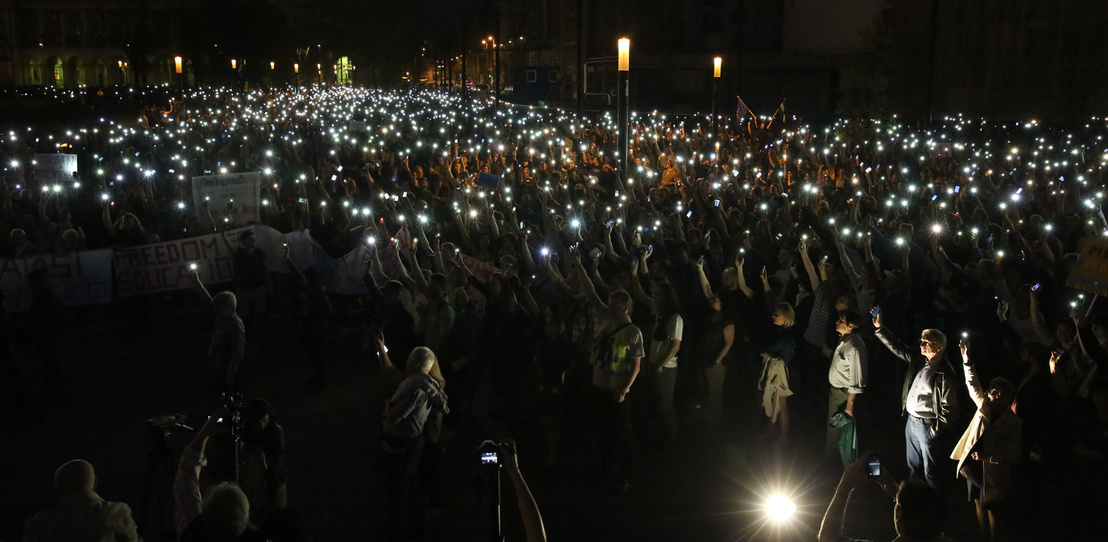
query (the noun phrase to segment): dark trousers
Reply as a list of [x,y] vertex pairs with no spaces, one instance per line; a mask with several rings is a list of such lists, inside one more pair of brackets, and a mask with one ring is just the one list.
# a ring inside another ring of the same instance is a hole
[[389,513],[387,530],[390,540],[413,538],[416,534],[421,520],[418,508],[420,497],[420,465],[424,447],[424,440],[422,436],[404,441],[393,439],[385,437],[389,449],[382,449],[381,467],[384,471],[387,483]]
[[618,401],[619,391],[597,390],[594,395],[596,404],[601,455],[601,466],[604,472],[613,474],[617,480],[627,480],[633,472],[635,451],[635,441],[631,423],[630,402],[630,394],[626,395],[622,403]]

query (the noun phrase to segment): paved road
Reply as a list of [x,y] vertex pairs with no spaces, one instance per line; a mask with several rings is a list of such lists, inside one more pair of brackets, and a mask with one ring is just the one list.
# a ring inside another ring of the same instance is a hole
[[[77,315],[62,345],[68,401],[57,408],[44,405],[41,378],[33,366],[20,368],[36,398],[30,408],[14,411],[11,394],[4,391],[0,468],[0,540],[17,540],[25,519],[55,503],[50,481],[55,467],[76,456],[91,461],[98,471],[100,495],[139,508],[149,443],[143,420],[179,411],[198,421],[220,403],[199,378],[210,319],[171,300],[156,300],[149,315],[130,323],[107,309]],[[797,423],[793,448],[773,451],[751,435],[757,431],[731,427],[721,435],[684,437],[673,453],[641,452],[638,472],[630,491],[619,494],[603,483],[590,442],[567,441],[566,463],[560,470],[542,470],[533,421],[506,422],[506,428],[520,440],[522,468],[539,502],[551,540],[812,540],[834,483],[815,475],[813,451],[822,443],[822,429]],[[302,519],[310,541],[379,540],[383,497],[373,469],[382,399],[376,362],[360,351],[361,338],[356,329],[337,334],[331,346],[333,384],[325,392],[305,392],[303,385],[310,375],[286,326],[274,324],[272,342],[261,347],[265,365],[247,385],[247,396],[263,395],[274,405],[274,419],[286,428],[289,441],[289,502]],[[427,521],[427,540],[488,540],[488,505],[473,451],[480,438],[471,423],[461,423],[447,444],[444,513]],[[849,522],[854,535],[892,539],[891,502],[877,492],[860,490],[854,501],[869,514],[853,514]],[[797,518],[783,527],[767,523],[761,508],[765,498],[778,490],[793,493],[800,506]],[[972,511],[962,503],[951,504],[959,528],[950,530],[961,539],[973,538]],[[876,437],[895,458],[900,434],[893,429]],[[510,532],[521,532],[510,507],[505,507],[505,527]],[[182,430],[169,440],[177,453],[191,437]],[[458,407],[452,415],[466,419],[466,410]]]

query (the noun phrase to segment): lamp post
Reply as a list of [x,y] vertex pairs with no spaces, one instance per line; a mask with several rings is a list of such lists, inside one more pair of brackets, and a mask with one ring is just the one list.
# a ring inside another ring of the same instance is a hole
[[297,91],[299,91],[299,65],[298,63],[294,63],[294,74]]
[[626,175],[628,166],[629,138],[629,70],[629,58],[630,40],[626,38],[620,38],[617,43],[618,50],[617,73],[617,126],[619,161],[622,172]]
[[711,110],[712,118],[712,127],[713,131],[718,137],[717,114],[718,87],[721,76],[722,58],[718,56],[713,59],[714,66],[712,88],[712,106]]
[[177,74],[179,85],[182,89],[184,87],[183,68],[183,58],[180,56],[174,56],[175,73]]

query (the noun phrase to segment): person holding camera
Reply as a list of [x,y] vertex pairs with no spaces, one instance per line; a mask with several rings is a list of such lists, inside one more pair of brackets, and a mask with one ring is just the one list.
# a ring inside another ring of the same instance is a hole
[[898,535],[894,542],[953,542],[942,533],[946,518],[946,503],[941,493],[935,487],[916,481],[905,481],[898,484],[888,471],[882,468],[879,458],[871,452],[866,452],[857,460],[847,465],[822,521],[818,536],[819,542],[863,542],[843,535],[847,505],[854,490],[874,482],[887,494],[895,499],[894,526]]
[[938,462],[941,458],[935,449],[953,421],[957,419],[958,407],[953,369],[944,356],[947,340],[945,334],[935,328],[922,330],[919,346],[920,356],[915,355],[882,326],[882,314],[877,306],[871,313],[876,336],[894,356],[908,364],[902,394],[902,415],[907,415],[905,430],[907,463],[912,477],[923,477],[929,485],[939,487]]
[[182,454],[174,483],[175,507],[175,520],[179,542],[223,541],[268,542],[270,537],[250,523],[250,503],[246,495],[235,482],[223,482],[209,489],[206,495],[202,495],[199,481],[202,468],[207,465],[205,450],[210,438],[220,430],[219,421],[227,414],[218,412],[211,416],[197,432],[193,440]]
[[974,501],[982,540],[994,541],[1005,539],[1000,533],[1006,531],[1003,510],[1010,495],[1011,467],[1021,458],[1023,451],[1022,420],[1011,408],[1016,389],[1009,381],[1001,377],[994,378],[990,383],[987,391],[982,387],[968,353],[969,347],[966,341],[961,341],[960,348],[969,396],[979,408],[950,456],[957,461],[957,474],[966,478],[970,498]]

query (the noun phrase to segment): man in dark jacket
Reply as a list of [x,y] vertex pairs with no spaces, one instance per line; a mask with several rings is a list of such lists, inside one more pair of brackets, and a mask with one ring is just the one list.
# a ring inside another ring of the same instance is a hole
[[938,329],[926,329],[921,334],[919,355],[915,354],[883,327],[881,313],[877,311],[877,316],[872,319],[877,337],[895,356],[908,364],[902,394],[902,414],[907,417],[905,429],[907,463],[913,478],[923,477],[929,485],[937,487],[939,483],[939,467],[937,462],[942,461],[948,452],[936,449],[957,416],[958,408],[955,388],[960,382],[944,355],[947,342],[946,336]]

